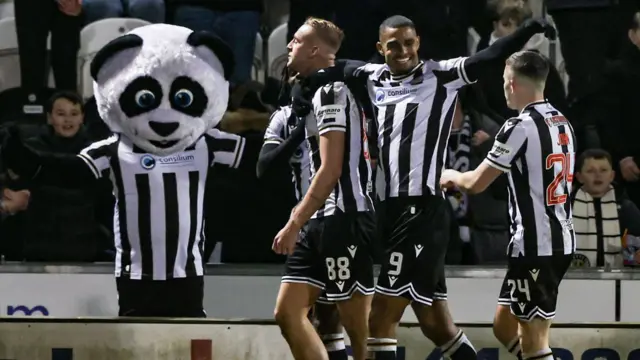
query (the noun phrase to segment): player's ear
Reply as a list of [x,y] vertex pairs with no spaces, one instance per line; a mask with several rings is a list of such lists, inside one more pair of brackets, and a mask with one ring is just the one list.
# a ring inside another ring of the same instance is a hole
[[380,55],[384,56],[384,53],[382,45],[379,41],[376,43],[376,47]]
[[581,172],[579,171],[575,173],[575,175],[579,183],[584,184],[584,177],[583,177]]
[[417,36],[416,38],[416,42],[415,47],[416,45],[416,49],[417,51],[420,47],[420,36]]
[[608,180],[610,185],[614,180],[615,178],[615,171],[613,170],[610,171],[609,179]]

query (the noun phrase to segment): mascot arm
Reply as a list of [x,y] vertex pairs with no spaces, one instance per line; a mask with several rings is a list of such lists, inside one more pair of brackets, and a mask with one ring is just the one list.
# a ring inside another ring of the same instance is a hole
[[295,127],[288,136],[286,130],[290,119],[294,119],[296,117],[290,118],[282,109],[273,113],[268,127],[265,133],[263,145],[260,151],[256,168],[257,177],[262,178],[273,174],[275,169],[288,168],[290,160],[303,142],[305,133],[304,118],[299,118]]
[[205,136],[212,160],[210,166],[224,166],[235,169],[240,169],[255,174],[256,163],[259,150],[262,144],[261,137],[257,138],[250,136],[245,137],[238,135],[224,132],[217,129],[211,129]]
[[41,169],[38,175],[38,182],[65,187],[74,188],[93,185],[94,181],[102,177],[110,169],[110,155],[113,151],[112,147],[117,144],[118,137],[114,135],[107,139],[96,142],[84,149],[77,155],[50,155],[42,158],[41,165]]

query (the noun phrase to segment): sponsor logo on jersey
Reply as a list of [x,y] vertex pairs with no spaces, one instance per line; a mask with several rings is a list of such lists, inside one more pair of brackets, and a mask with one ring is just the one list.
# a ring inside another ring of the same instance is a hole
[[509,146],[505,144],[496,141],[493,146],[493,147],[490,152],[491,157],[499,158],[499,157],[508,155],[512,152],[512,148]]
[[375,102],[378,103],[383,102],[386,98],[403,96],[417,93],[418,88],[411,88],[405,87],[403,88],[396,88],[388,90],[378,89],[375,94]]
[[564,133],[559,133],[558,136],[558,145],[563,146],[568,146],[570,142],[570,138],[568,134]]
[[343,109],[341,105],[327,105],[320,107],[316,115],[317,119],[326,122],[331,122],[335,121],[337,116],[342,113]]
[[375,101],[378,102],[382,102],[385,98],[385,92],[382,90],[380,89],[376,91],[375,97]]
[[556,115],[545,119],[545,121],[549,127],[555,126],[568,125],[569,123],[567,119],[564,116],[560,115]]
[[163,157],[154,157],[148,154],[144,154],[140,159],[140,164],[143,169],[149,170],[154,169],[156,165],[167,166],[179,166],[191,163],[195,160],[195,155],[188,155],[180,154]]

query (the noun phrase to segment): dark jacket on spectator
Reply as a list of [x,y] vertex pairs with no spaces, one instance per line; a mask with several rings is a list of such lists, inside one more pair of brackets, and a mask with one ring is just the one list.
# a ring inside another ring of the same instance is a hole
[[635,162],[640,165],[640,144],[637,140],[640,133],[640,116],[638,112],[638,104],[640,104],[640,50],[634,48],[627,50],[620,60],[611,63],[605,69],[605,83],[599,93],[591,99],[591,110],[586,114],[592,118],[589,122],[597,125],[602,147],[613,155],[615,164],[624,157],[630,156],[634,157]]
[[545,3],[546,9],[551,11],[555,10],[578,9],[596,8],[607,7],[614,5],[618,1],[614,0],[546,0]]
[[[23,241],[23,259],[34,261],[87,261],[110,260],[104,253],[113,246],[111,231],[113,200],[111,185],[106,179],[95,183],[86,188],[62,188],[58,185],[49,183],[44,179],[30,187],[31,197],[28,210],[16,217],[21,223],[21,234]],[[55,135],[52,128],[48,127],[39,135],[25,140],[27,145],[38,151],[65,154],[77,154],[91,142],[83,128],[74,138],[63,138]]]

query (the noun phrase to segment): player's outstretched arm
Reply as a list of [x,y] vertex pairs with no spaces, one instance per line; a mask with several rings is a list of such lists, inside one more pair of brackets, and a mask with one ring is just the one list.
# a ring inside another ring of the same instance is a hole
[[85,161],[78,156],[71,154],[57,154],[38,151],[25,144],[18,128],[14,126],[10,130],[9,136],[2,152],[2,156],[10,177],[14,183],[18,183],[22,187],[27,188],[35,184],[44,184],[66,188],[76,188],[90,185],[96,178],[92,170]]
[[309,90],[308,94],[311,96],[321,87],[334,82],[344,82],[352,86],[366,86],[366,79],[369,73],[366,70],[367,63],[358,60],[342,59],[337,59],[333,67],[322,69],[306,77],[303,81],[303,86]]
[[524,23],[512,34],[499,39],[489,47],[473,55],[466,60],[464,66],[467,77],[472,81],[480,79],[487,66],[496,62],[503,63],[512,54],[522,49],[534,34],[544,33],[547,38],[551,39],[555,39],[556,35],[556,30],[549,22],[541,18],[539,19],[529,19]]

